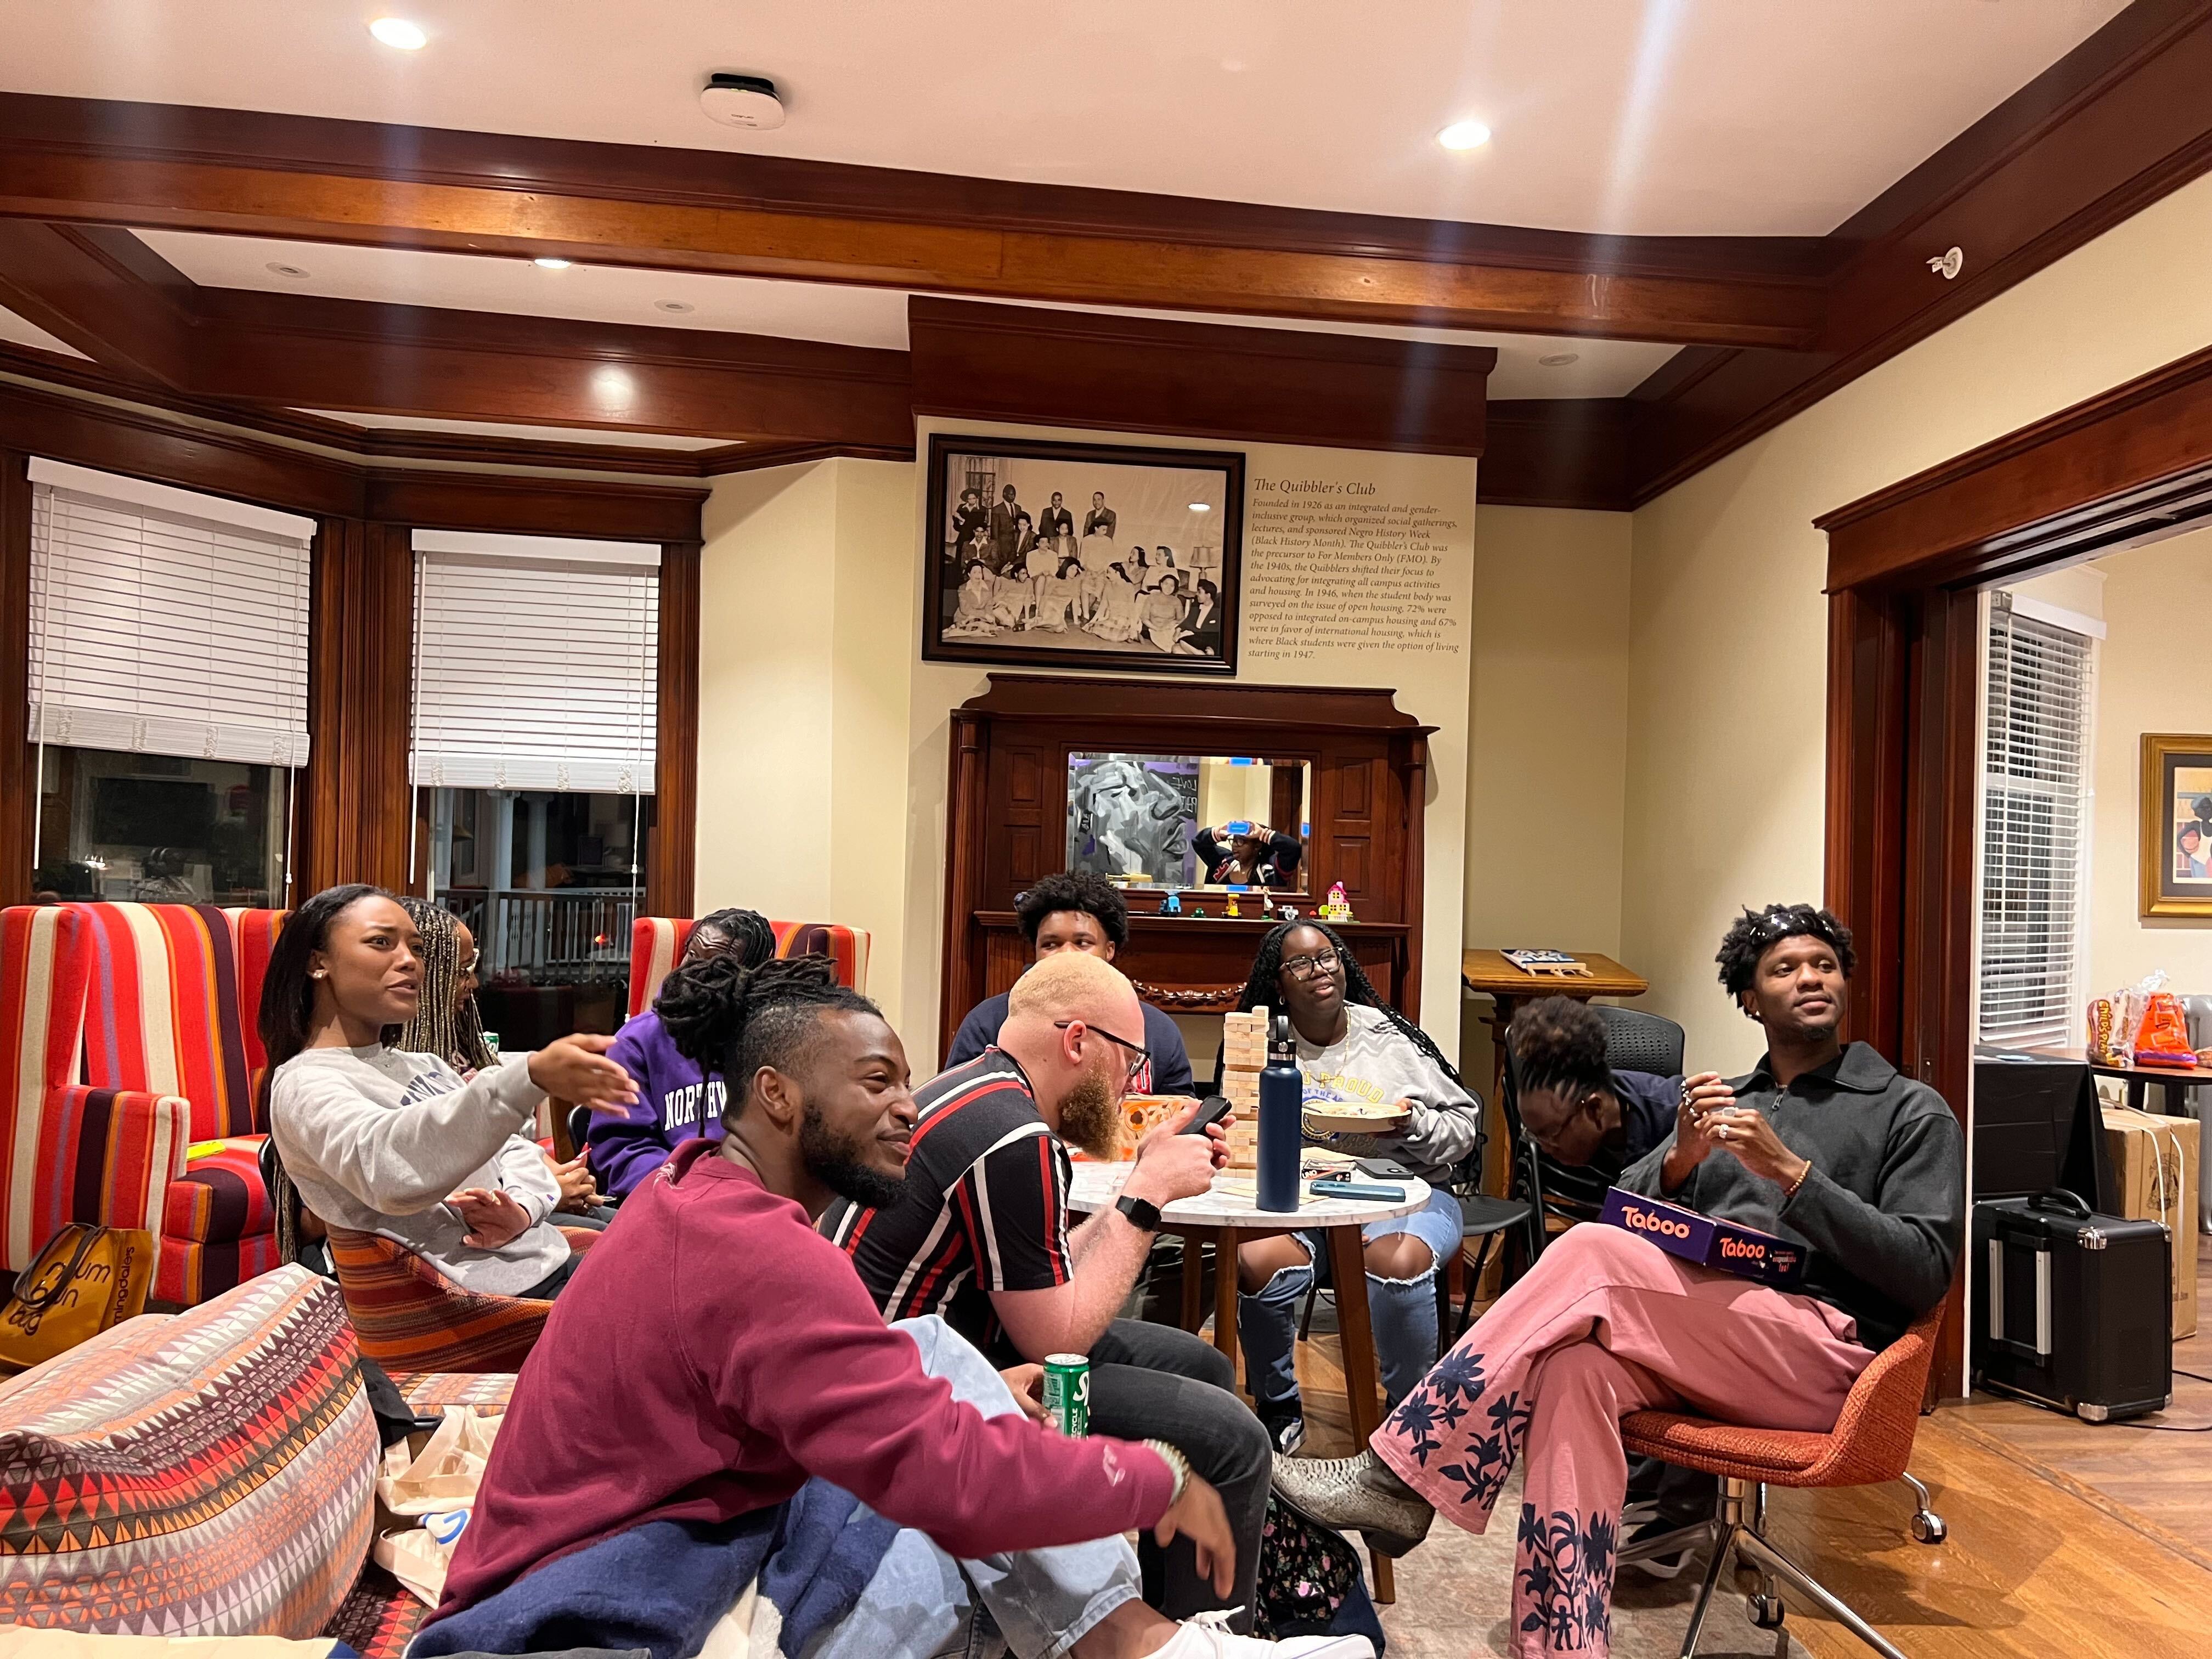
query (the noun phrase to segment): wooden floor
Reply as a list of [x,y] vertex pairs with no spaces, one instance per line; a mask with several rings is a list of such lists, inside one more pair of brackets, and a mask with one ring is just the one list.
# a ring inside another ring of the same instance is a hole
[[[1923,1419],[1911,1464],[1949,1526],[1947,1543],[1930,1548],[1910,1539],[1911,1494],[1902,1485],[1821,1492],[1774,1492],[1769,1505],[1775,1541],[1875,1626],[1911,1659],[2160,1659],[2212,1652],[2212,1436],[2088,1424],[2022,1404],[1980,1396]],[[1325,1306],[1311,1341],[1300,1346],[1299,1366],[1308,1412],[1308,1455],[1340,1455],[1352,1449],[1339,1364]],[[1789,1630],[1816,1659],[1863,1659],[1869,1651],[1844,1630],[1790,1601]],[[2177,1376],[2173,1407],[2144,1423],[2212,1424],[2212,1384]],[[2176,1345],[2175,1366],[2212,1376],[2212,1332]]]

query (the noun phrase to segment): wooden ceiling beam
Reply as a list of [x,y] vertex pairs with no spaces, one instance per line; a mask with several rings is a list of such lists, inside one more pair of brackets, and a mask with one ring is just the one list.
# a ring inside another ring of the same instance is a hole
[[1261,207],[700,152],[387,127],[310,118],[0,94],[0,216],[337,243],[913,289],[969,296],[1743,346],[1806,347],[1819,336],[1825,258],[1814,238],[1626,238]]

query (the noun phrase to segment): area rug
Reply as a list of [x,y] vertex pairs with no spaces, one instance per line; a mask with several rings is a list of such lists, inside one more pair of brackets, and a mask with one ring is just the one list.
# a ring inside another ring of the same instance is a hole
[[[1395,1565],[1396,1603],[1379,1610],[1389,1643],[1389,1659],[1476,1659],[1508,1654],[1510,1582],[1516,1528],[1505,1518],[1519,1513],[1521,1480],[1516,1473],[1498,1505],[1498,1523],[1479,1537],[1438,1520],[1423,1546]],[[1679,1652],[1705,1565],[1699,1556],[1673,1580],[1659,1582],[1632,1568],[1623,1569],[1617,1584],[1612,1618],[1611,1652],[1614,1659],[1674,1659]],[[1761,1632],[1748,1621],[1744,1595],[1734,1588],[1734,1571],[1717,1593],[1699,1644],[1699,1659],[1806,1659],[1806,1650],[1783,1632]]]

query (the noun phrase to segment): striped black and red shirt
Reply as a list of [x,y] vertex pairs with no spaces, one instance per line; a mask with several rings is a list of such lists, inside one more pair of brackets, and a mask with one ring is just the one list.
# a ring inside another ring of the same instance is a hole
[[880,1211],[840,1202],[824,1220],[830,1237],[850,1255],[864,1285],[888,1322],[935,1313],[1002,1367],[1022,1362],[992,1313],[989,1292],[1050,1289],[1070,1281],[1067,1200],[1072,1167],[1066,1150],[1039,1114],[1030,1087],[1018,1062],[994,1047],[972,1060],[945,1071],[918,1091],[903,1199]]

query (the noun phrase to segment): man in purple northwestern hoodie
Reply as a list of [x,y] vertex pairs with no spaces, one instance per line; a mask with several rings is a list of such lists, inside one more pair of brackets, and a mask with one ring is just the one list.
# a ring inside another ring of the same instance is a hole
[[[637,1086],[638,1102],[624,1113],[593,1116],[586,1137],[586,1164],[602,1191],[617,1199],[626,1195],[663,1164],[681,1140],[699,1136],[720,1141],[726,1100],[725,1082],[678,1051],[656,1009],[650,1009],[623,1024],[607,1056],[626,1070]],[[776,947],[772,926],[756,911],[733,908],[714,911],[694,924],[678,967],[720,955],[733,955],[748,969],[774,957]]]

